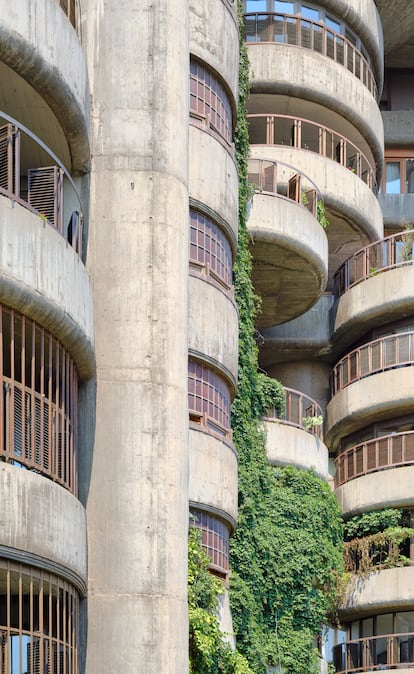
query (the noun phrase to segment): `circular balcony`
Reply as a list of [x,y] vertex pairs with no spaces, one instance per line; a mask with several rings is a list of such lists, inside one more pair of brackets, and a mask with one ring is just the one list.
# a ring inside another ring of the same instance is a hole
[[239,49],[239,33],[235,3],[228,0],[210,0],[209,4],[201,0],[190,0],[189,6],[190,10],[189,16],[190,24],[189,30],[190,42],[189,52],[208,64],[223,77],[232,94],[234,109],[236,105],[238,85]]
[[40,0],[29,10],[22,2],[11,12],[6,12],[2,15],[0,31],[2,44],[8,47],[2,49],[0,69],[4,86],[0,95],[0,107],[13,115],[15,109],[19,111],[19,117],[40,136],[48,140],[62,157],[62,144],[68,144],[66,163],[71,162],[71,172],[84,173],[89,169],[89,93],[87,69],[84,53],[79,39],[72,25],[79,25],[78,0]]
[[336,674],[352,674],[381,671],[390,674],[396,670],[401,674],[411,674],[414,666],[413,646],[414,642],[414,633],[402,633],[398,634],[386,634],[378,636],[362,638],[348,641],[333,647],[333,654]]
[[378,90],[374,74],[366,58],[356,46],[343,35],[327,26],[322,22],[290,14],[257,12],[243,14],[245,39],[248,44],[257,43],[275,43],[295,46],[310,50],[329,58],[347,69],[365,85],[374,98],[378,99]]
[[323,203],[316,185],[307,176],[290,165],[269,160],[249,159],[248,177],[257,187],[248,221],[248,229],[252,239],[251,251],[253,258],[253,286],[262,299],[262,310],[257,322],[258,326],[270,326],[285,322],[307,311],[318,299],[324,291],[327,277],[327,240],[325,232],[317,218]]
[[411,367],[414,363],[414,332],[394,334],[374,340],[355,349],[342,358],[333,368],[332,379],[332,390],[333,396],[327,407],[327,427],[326,438],[328,445],[335,449],[338,445],[341,438],[372,422],[397,416],[408,414],[414,403],[414,393],[412,387],[412,372]]
[[325,480],[328,480],[328,451],[323,442],[322,423],[323,417],[321,408],[313,399],[296,390],[284,386],[285,398],[284,414],[279,417],[273,408],[263,417],[263,421],[266,433],[266,449],[269,462],[273,465],[294,465],[303,469],[309,469],[313,468],[318,476]]

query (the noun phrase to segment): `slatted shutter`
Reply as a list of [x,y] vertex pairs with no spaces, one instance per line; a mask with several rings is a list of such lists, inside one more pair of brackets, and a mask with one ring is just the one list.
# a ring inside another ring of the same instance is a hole
[[53,226],[60,232],[62,232],[63,171],[55,166],[33,169],[29,169],[28,174],[28,203],[47,219],[49,223]]
[[0,187],[9,192],[19,196],[20,169],[19,168],[20,144],[20,134],[18,128],[10,124],[0,127]]

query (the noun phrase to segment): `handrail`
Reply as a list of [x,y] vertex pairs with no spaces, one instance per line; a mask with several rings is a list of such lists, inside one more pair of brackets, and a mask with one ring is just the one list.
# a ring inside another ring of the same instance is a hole
[[379,437],[368,440],[349,448],[340,454],[335,460],[336,467],[335,480],[335,488],[340,486],[358,477],[390,468],[414,464],[414,430]]
[[413,647],[414,643],[414,632],[387,634],[351,640],[333,647],[334,662],[337,674],[351,674],[378,671],[399,665],[406,665],[410,667],[414,665]]
[[[35,213],[65,237],[80,256],[82,256],[82,241],[83,209],[79,193],[73,180],[68,170],[52,150],[28,128],[6,113],[0,110],[0,118],[8,123],[0,128],[0,157],[1,161],[0,180],[0,193]],[[52,160],[53,165],[29,168],[27,174],[27,190],[22,190],[20,169],[21,163],[21,133],[25,134],[41,148]],[[65,227],[63,222],[64,210],[64,195],[69,193],[64,188],[65,181],[70,185],[74,200],[73,208],[66,214],[69,219]]]
[[[330,128],[304,118],[289,115],[260,113],[262,114],[248,114],[250,145],[263,144],[281,146],[287,146],[310,151],[332,160],[348,169],[366,183],[371,190],[376,191],[376,172],[362,151],[344,136]],[[255,129],[252,134],[252,120],[264,121],[263,128]],[[260,143],[254,141],[261,136],[264,142]]]
[[245,39],[247,43],[280,43],[305,48],[319,53],[333,60],[346,68],[364,84],[376,100],[378,99],[378,90],[374,75],[370,65],[360,50],[356,47],[343,35],[328,27],[322,22],[295,15],[268,12],[243,13],[245,32]]
[[332,382],[334,395],[352,383],[368,376],[400,366],[410,366],[414,364],[414,332],[399,333],[376,339],[355,349],[343,357],[333,368]]
[[344,262],[334,275],[335,294],[337,298],[341,296],[349,289],[361,282],[382,272],[399,267],[414,264],[414,229],[413,229],[391,235],[379,241],[370,244],[359,250]]
[[274,406],[270,408],[264,416],[264,420],[277,420],[282,423],[294,426],[309,431],[314,435],[320,438],[322,437],[322,424],[314,425],[305,424],[305,419],[310,419],[314,417],[322,417],[322,410],[318,403],[310,397],[297,390],[287,387],[283,387],[285,398],[285,402],[283,415],[279,416]]
[[317,215],[317,205],[320,200],[323,204],[322,196],[316,184],[306,174],[290,164],[280,161],[264,159],[254,159],[252,158],[248,160],[248,180],[257,186],[259,192],[270,195],[289,199],[307,208],[315,218]]

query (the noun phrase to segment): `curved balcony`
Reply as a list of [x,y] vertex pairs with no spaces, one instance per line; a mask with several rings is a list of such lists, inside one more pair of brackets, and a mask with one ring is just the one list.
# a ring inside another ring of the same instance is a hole
[[402,466],[414,464],[414,431],[398,433],[371,439],[356,445],[341,453],[335,460],[336,469],[335,480],[335,488],[340,486],[356,478],[372,473]]
[[380,671],[393,672],[397,669],[400,674],[404,674],[414,667],[414,633],[389,634],[352,640],[333,647],[333,653],[336,674],[351,674]]
[[378,242],[373,243],[356,252],[352,257],[345,261],[334,275],[335,293],[338,298],[355,285],[380,273],[402,266],[413,265],[414,259],[414,230],[409,230],[387,237]]
[[378,99],[378,89],[373,72],[365,56],[347,39],[341,34],[326,26],[323,22],[311,20],[297,15],[261,12],[243,14],[244,22],[245,39],[247,43],[277,43],[296,46],[314,51],[333,60],[346,68],[366,86],[374,98]]
[[345,167],[364,181],[370,189],[376,192],[376,179],[375,168],[362,151],[353,143],[344,136],[325,126],[303,118],[290,115],[274,114],[251,114],[247,116],[249,123],[249,132],[251,143],[279,146],[290,146],[297,149],[307,150],[334,161]]
[[283,416],[278,416],[273,408],[263,417],[264,426],[266,433],[266,449],[269,462],[273,465],[293,465],[305,469],[313,468],[318,476],[325,480],[328,480],[328,451],[322,440],[322,411],[319,405],[311,398],[296,390],[284,387],[285,397],[285,406]]
[[253,258],[253,286],[262,299],[262,311],[257,322],[259,326],[269,326],[287,321],[303,313],[313,305],[324,291],[327,277],[327,240],[326,235],[316,216],[320,212],[322,200],[315,184],[303,173],[288,164],[271,160],[249,159],[248,178],[260,190],[254,197],[248,227],[252,240],[251,250]]
[[0,126],[0,193],[39,216],[45,223],[51,226],[62,235],[80,256],[82,256],[82,239],[83,211],[78,191],[68,171],[53,152],[34,134],[24,126],[1,111],[0,116],[6,123]]

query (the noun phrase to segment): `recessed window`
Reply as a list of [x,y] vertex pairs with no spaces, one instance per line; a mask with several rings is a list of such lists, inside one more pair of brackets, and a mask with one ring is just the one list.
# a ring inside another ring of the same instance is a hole
[[215,74],[202,63],[192,59],[190,65],[190,115],[205,121],[207,125],[215,131],[224,139],[231,144],[232,136],[232,112],[229,97],[223,85]]
[[385,170],[381,190],[385,194],[414,194],[414,157],[408,156],[413,152],[402,149],[401,154],[406,156],[398,156],[398,151],[393,150],[394,156],[386,156],[385,161]]
[[230,414],[231,397],[230,388],[222,376],[215,372],[212,368],[205,365],[194,360],[190,359],[188,367],[188,397],[190,421],[197,423],[210,430],[226,437],[230,434],[231,429]]
[[196,269],[202,270],[208,275],[217,280],[228,289],[232,287],[232,254],[229,242],[223,231],[210,219],[202,214],[194,210],[190,210],[190,265]]
[[229,528],[223,521],[209,513],[199,510],[191,509],[191,514],[190,525],[200,528],[202,533],[202,545],[211,562],[211,570],[223,576],[227,575],[229,568]]

